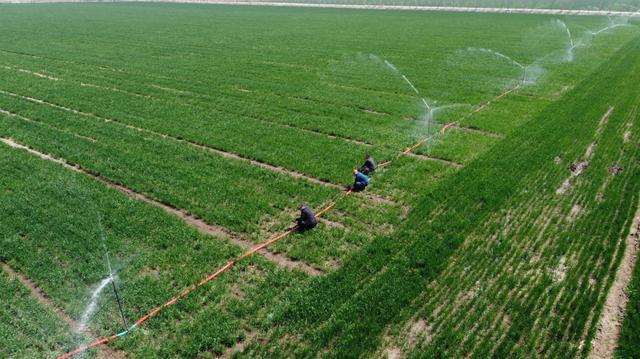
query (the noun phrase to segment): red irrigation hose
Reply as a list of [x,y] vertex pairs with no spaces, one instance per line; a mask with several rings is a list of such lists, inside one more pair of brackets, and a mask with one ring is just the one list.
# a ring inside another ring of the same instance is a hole
[[[211,281],[236,264],[248,257],[295,232],[299,227],[296,225],[287,231],[265,242],[253,247],[235,259],[228,262],[216,271],[205,278],[195,285],[193,285],[162,305],[157,307],[136,321],[131,327],[124,331],[95,341],[85,346],[80,347],[75,350],[59,356],[58,359],[68,359],[91,348],[103,345],[109,342],[126,335],[164,309],[175,304],[181,299],[205,284]],[[337,199],[316,214],[316,217],[320,217],[333,208],[339,200],[351,194],[353,190],[349,189],[338,197]]]
[[[297,225],[287,231],[256,246],[247,251],[235,259],[230,261],[213,273],[208,276],[197,284],[190,287],[164,304],[157,307],[144,316],[139,319],[129,328],[119,333],[95,341],[85,346],[80,347],[75,350],[59,356],[58,359],[68,359],[91,348],[100,346],[126,335],[164,309],[173,305],[181,299],[212,280],[239,262],[274,243],[288,236],[298,230]],[[343,193],[330,204],[315,215],[319,217],[335,207],[339,200],[352,194],[352,188]],[[481,111],[495,101],[518,89],[519,85],[514,88],[502,94],[488,102],[472,113]],[[410,153],[432,138],[426,137],[403,151],[398,155]],[[391,164],[394,160],[388,160],[378,165],[379,168],[385,167]],[[448,128],[455,124],[446,124],[442,130],[442,134]]]
[[[213,273],[208,276],[197,284],[190,287],[164,304],[157,307],[144,316],[139,319],[129,328],[119,333],[95,341],[87,345],[80,347],[75,350],[59,356],[58,359],[68,359],[91,348],[100,346],[116,339],[124,336],[157,314],[162,310],[173,305],[181,299],[215,278],[239,262],[274,243],[288,236],[298,230],[297,225],[285,232],[258,245],[253,247],[235,259],[230,261]],[[333,202],[323,209],[316,213],[316,217],[319,217],[335,207],[339,200],[352,194],[353,190],[349,189],[338,196]],[[431,136],[423,139],[414,145],[402,151],[402,155],[413,151],[429,140]],[[390,165],[393,160],[389,160],[380,164],[378,167],[384,167]]]

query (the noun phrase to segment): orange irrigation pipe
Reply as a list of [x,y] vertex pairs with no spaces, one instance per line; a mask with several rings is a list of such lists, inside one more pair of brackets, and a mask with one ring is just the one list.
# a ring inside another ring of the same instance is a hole
[[[126,335],[164,309],[175,304],[180,300],[200,287],[208,283],[239,262],[274,243],[290,235],[299,229],[297,225],[285,232],[258,245],[253,247],[235,259],[228,262],[216,271],[205,278],[195,285],[193,285],[162,305],[157,307],[144,316],[139,319],[129,328],[119,333],[100,339],[62,355],[58,356],[58,359],[68,359],[91,348],[100,346]],[[316,217],[320,217],[336,206],[339,200],[352,194],[353,190],[349,189],[337,197],[333,202],[323,209],[316,213]],[[482,110],[501,98],[518,89],[520,84],[486,103],[471,114],[474,114]],[[431,139],[431,136],[421,140],[414,145],[401,152],[401,154],[407,154],[412,152],[426,142]],[[385,167],[391,164],[394,160],[388,160],[378,165],[379,168]],[[454,122],[443,126],[442,133],[448,128],[456,124]]]
[[442,127],[440,132],[443,136],[445,134],[448,129],[456,126],[456,123],[454,122],[450,123],[449,123]]
[[497,101],[511,93],[519,89],[521,86],[519,83],[518,85],[506,91],[494,98],[488,101],[477,109],[472,112],[472,114],[475,114],[481,111],[482,111],[488,107],[493,103]]
[[[236,264],[259,251],[280,240],[292,234],[298,229],[298,224],[285,232],[274,237],[258,245],[253,247],[235,259],[228,262],[217,270],[196,284],[188,288],[162,305],[155,308],[139,319],[130,327],[124,331],[95,341],[87,345],[78,348],[65,354],[58,356],[58,359],[68,359],[91,348],[100,346],[126,335],[164,309],[173,305],[186,296],[211,281]],[[334,201],[316,214],[316,217],[320,217],[336,206],[337,202],[341,199],[352,194],[352,190],[350,189],[343,193]]]
[[[162,305],[157,307],[144,316],[139,319],[129,328],[119,333],[100,339],[62,355],[58,356],[58,359],[68,359],[91,348],[101,346],[121,337],[123,337],[154,316],[164,309],[173,305],[186,296],[217,277],[221,274],[241,261],[253,255],[257,252],[286,237],[298,230],[298,226],[296,225],[285,232],[262,243],[253,247],[235,259],[228,262],[216,271],[205,278],[195,285],[193,285]],[[320,217],[335,207],[339,200],[352,194],[353,190],[349,189],[341,194],[331,203],[326,207],[316,213],[316,217]],[[413,151],[429,140],[432,137],[426,137],[400,153],[405,154]],[[380,164],[378,167],[384,167],[391,164],[394,160],[389,160]]]

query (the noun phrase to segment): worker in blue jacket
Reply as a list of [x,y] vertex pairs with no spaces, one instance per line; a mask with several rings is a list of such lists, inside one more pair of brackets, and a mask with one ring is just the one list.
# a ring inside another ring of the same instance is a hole
[[369,179],[366,175],[355,169],[354,169],[353,173],[355,178],[354,183],[352,189],[356,192],[361,192],[365,190],[369,183]]

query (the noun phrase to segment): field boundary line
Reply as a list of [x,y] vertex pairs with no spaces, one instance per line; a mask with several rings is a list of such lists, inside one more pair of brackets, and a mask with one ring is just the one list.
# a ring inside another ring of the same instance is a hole
[[[529,14],[558,15],[581,16],[616,16],[635,17],[640,16],[639,12],[623,11],[599,10],[561,9],[535,8],[506,8],[484,7],[463,7],[453,6],[381,5],[335,4],[305,3],[291,2],[292,3],[267,1],[245,1],[241,0],[237,1],[219,0],[175,0],[171,1],[163,0],[137,0],[137,2],[212,4],[229,5],[291,7],[324,8],[351,9],[384,10],[402,10],[423,11],[446,12],[481,13]],[[106,2],[101,0],[0,0],[0,3],[11,4],[56,3],[73,3]],[[109,0],[107,2],[124,2],[126,1]]]
[[[39,151],[10,139],[0,137],[0,141],[7,146],[24,150],[41,158],[61,165],[66,168],[85,175],[98,181],[110,188],[117,190],[131,198],[144,202],[163,209],[165,212],[181,219],[202,234],[211,235],[228,241],[244,249],[250,248],[255,244],[241,238],[241,236],[223,227],[212,225],[199,218],[189,215],[186,211],[154,199],[142,193],[138,192],[104,177],[96,174],[77,165],[72,164],[64,160]],[[296,261],[283,255],[274,253],[267,249],[262,254],[268,260],[280,266],[292,269],[298,269],[310,275],[315,276],[322,275],[321,271],[301,261]]]
[[[95,118],[106,123],[112,123],[136,131],[150,134],[179,143],[183,143],[193,147],[213,153],[223,157],[249,163],[267,170],[287,175],[291,177],[303,179],[316,184],[340,190],[344,190],[344,186],[332,182],[307,175],[303,173],[243,156],[239,154],[189,140],[153,130],[128,124],[119,120],[113,119],[63,106],[44,100],[18,94],[8,91],[0,89],[0,94],[16,97],[21,99],[73,113],[79,115]],[[391,205],[400,205],[401,203],[387,197],[371,193],[362,194],[377,202],[385,203]]]
[[[0,261],[2,268],[9,276],[9,278],[15,278],[28,290],[33,298],[42,306],[50,309],[69,326],[74,329],[79,327],[79,322],[71,317],[61,308],[50,299],[37,284],[25,275],[12,267],[5,258],[0,257]],[[118,350],[115,350],[110,347],[104,347],[102,354],[109,358],[125,359],[124,353]],[[95,337],[95,334],[89,327],[88,334]],[[102,356],[98,355],[98,359]]]
[[623,322],[625,318],[627,304],[629,300],[627,289],[633,277],[635,267],[638,255],[638,247],[640,244],[640,201],[629,232],[624,244],[625,248],[622,260],[616,272],[615,278],[607,295],[603,310],[598,321],[596,335],[591,343],[591,350],[588,357],[592,359],[601,358],[613,358],[618,345],[619,338]]

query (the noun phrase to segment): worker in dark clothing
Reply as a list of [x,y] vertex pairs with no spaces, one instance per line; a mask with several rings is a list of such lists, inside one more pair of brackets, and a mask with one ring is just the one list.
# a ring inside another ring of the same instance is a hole
[[318,223],[317,219],[311,209],[304,205],[301,205],[300,208],[301,214],[297,221],[299,229],[302,232],[313,229]]
[[360,170],[361,173],[367,176],[372,176],[375,171],[377,167],[375,162],[373,158],[368,154],[367,154],[365,158],[365,161],[363,165]]
[[369,178],[365,175],[357,170],[354,169],[354,178],[355,176],[354,183],[352,189],[356,192],[362,192],[368,186],[369,182]]

